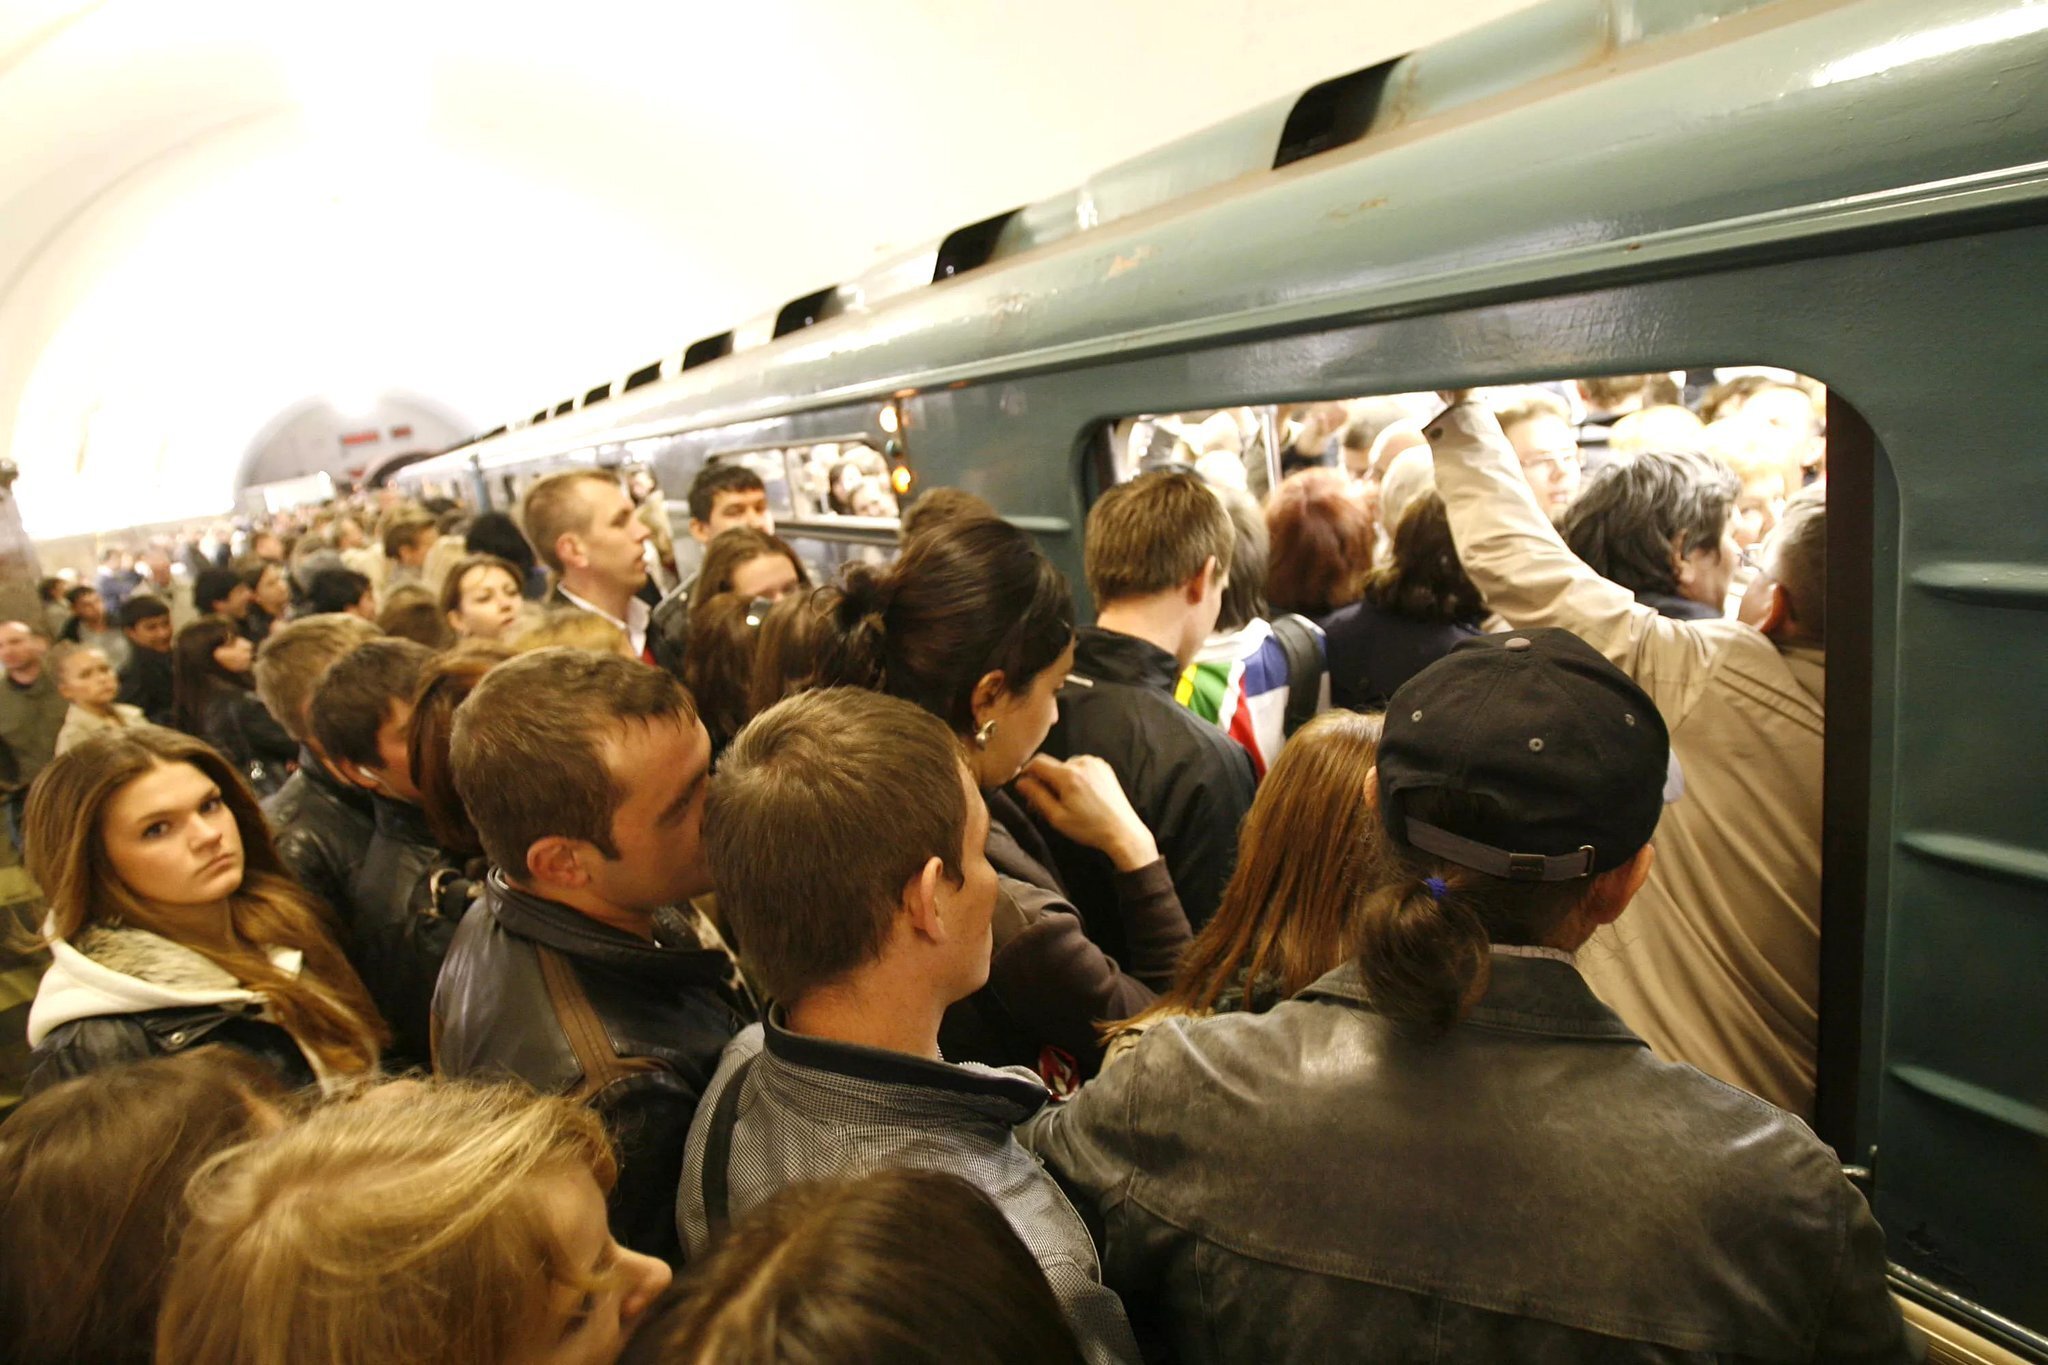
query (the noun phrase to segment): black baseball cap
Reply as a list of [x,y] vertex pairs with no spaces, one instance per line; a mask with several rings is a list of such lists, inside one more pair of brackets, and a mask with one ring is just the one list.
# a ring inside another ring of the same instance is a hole
[[[1578,637],[1563,629],[1535,629],[1469,638],[1396,690],[1389,702],[1377,759],[1381,815],[1393,840],[1489,875],[1511,880],[1562,881],[1612,870],[1628,861],[1651,838],[1666,802],[1682,787],[1671,759],[1668,731],[1653,701],[1633,680]],[[1410,797],[1431,789],[1476,797],[1477,810],[1437,824],[1410,815]]]

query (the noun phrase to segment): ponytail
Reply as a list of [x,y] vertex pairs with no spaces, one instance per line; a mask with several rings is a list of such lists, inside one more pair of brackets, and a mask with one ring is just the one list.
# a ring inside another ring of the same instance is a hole
[[824,679],[828,685],[854,686],[877,691],[886,691],[890,608],[897,594],[897,579],[894,570],[858,563],[845,570],[835,616],[840,641],[832,661],[839,676]]
[[1484,923],[1455,884],[1443,877],[1408,874],[1371,892],[1361,903],[1357,937],[1361,973],[1376,1011],[1388,1017],[1440,1035],[1456,1024],[1484,992],[1490,978],[1489,936]]

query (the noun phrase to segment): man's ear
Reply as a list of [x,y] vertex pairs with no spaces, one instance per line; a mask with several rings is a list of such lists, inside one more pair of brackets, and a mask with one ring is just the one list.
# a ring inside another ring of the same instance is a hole
[[907,916],[908,928],[921,938],[935,945],[946,943],[947,932],[942,920],[939,903],[941,889],[946,881],[943,861],[934,855],[905,885],[900,910]]
[[1757,628],[1768,637],[1777,640],[1795,633],[1793,604],[1783,585],[1774,578],[1753,583],[1748,591],[1766,590],[1769,594],[1767,602],[1756,622]]
[[364,790],[372,792],[380,792],[384,789],[376,775],[367,767],[352,760],[329,758],[329,766],[346,781]]
[[1655,859],[1654,846],[1646,843],[1630,861],[1598,878],[1593,893],[1579,908],[1591,929],[1615,922],[1646,883]]
[[555,548],[558,561],[566,568],[580,568],[587,566],[588,560],[581,536],[574,533],[566,532],[556,538]]
[[584,865],[584,851],[590,847],[586,842],[562,836],[546,836],[529,845],[526,856],[526,872],[536,884],[581,890],[591,880]]
[[1688,586],[1695,576],[1695,568],[1690,559],[1684,552],[1684,537],[1682,533],[1671,538],[1671,562],[1676,582],[1681,591]]
[[1215,556],[1209,556],[1200,571],[1183,586],[1184,595],[1191,605],[1200,605],[1207,595],[1218,571],[1218,562]]
[[689,533],[694,540],[700,544],[708,544],[712,537],[709,525],[692,517],[688,524]]

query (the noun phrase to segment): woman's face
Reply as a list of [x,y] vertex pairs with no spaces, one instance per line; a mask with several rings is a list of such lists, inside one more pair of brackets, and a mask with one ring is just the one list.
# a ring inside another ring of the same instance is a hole
[[780,601],[799,585],[796,566],[784,555],[777,553],[758,555],[736,566],[730,578],[732,592],[745,600],[764,599],[772,603]]
[[986,749],[970,746],[970,760],[978,785],[985,790],[1010,782],[1040,747],[1058,716],[1057,692],[1074,666],[1074,646],[1071,642],[1051,665],[1037,673],[1020,692],[1003,691],[981,717],[995,723]]
[[216,905],[240,887],[244,870],[244,851],[238,825],[215,783],[194,765],[180,762],[160,763],[117,790],[102,812],[99,830],[109,862],[124,885],[140,899],[163,907],[200,907]]
[[57,681],[58,691],[66,700],[89,708],[100,709],[110,706],[118,697],[119,679],[104,655],[98,649],[85,649],[71,656],[66,662]]
[[549,1226],[571,1265],[596,1285],[587,1293],[562,1285],[553,1286],[549,1323],[542,1340],[520,1358],[527,1365],[613,1365],[645,1310],[670,1282],[671,1272],[663,1261],[627,1250],[611,1238],[603,1195],[589,1171],[560,1171],[536,1182],[536,1192]]
[[522,600],[519,585],[503,570],[488,565],[469,569],[462,579],[457,610],[450,614],[450,625],[464,638],[499,639],[517,618]]
[[274,617],[281,617],[288,608],[290,599],[289,585],[281,569],[273,565],[265,568],[259,578],[254,591],[255,601],[265,612]]
[[253,658],[254,647],[247,638],[237,634],[213,649],[213,658],[224,670],[239,674],[248,672]]

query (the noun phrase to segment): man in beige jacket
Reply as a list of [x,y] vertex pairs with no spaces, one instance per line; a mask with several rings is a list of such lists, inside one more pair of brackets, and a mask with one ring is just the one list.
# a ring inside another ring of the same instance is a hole
[[[1810,1119],[1815,1088],[1823,758],[1825,509],[1816,498],[1791,509],[1768,553],[1767,567],[1745,594],[1740,619],[1666,619],[1574,557],[1533,500],[1509,443],[1489,409],[1457,393],[1426,431],[1463,566],[1491,608],[1515,628],[1564,627],[1599,649],[1651,695],[1666,720],[1685,784],[1685,797],[1665,812],[1655,836],[1656,864],[1636,913],[1580,950],[1578,964],[1597,993],[1655,1048]],[[1736,553],[1727,537],[1709,559]]]

